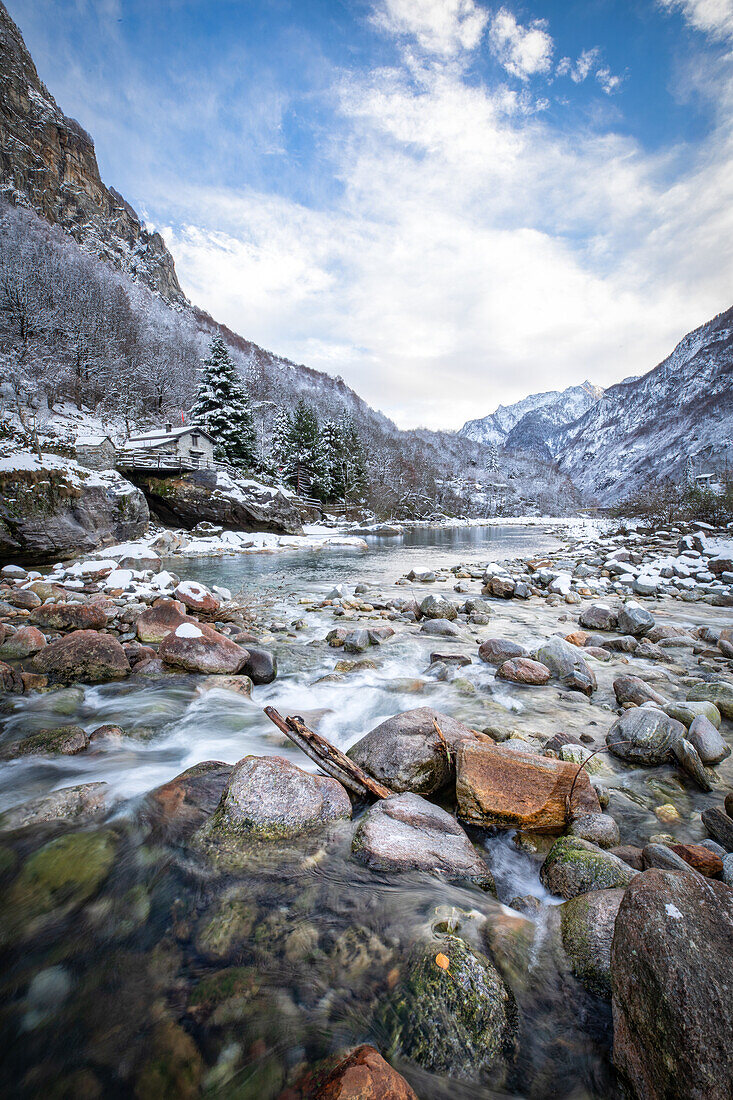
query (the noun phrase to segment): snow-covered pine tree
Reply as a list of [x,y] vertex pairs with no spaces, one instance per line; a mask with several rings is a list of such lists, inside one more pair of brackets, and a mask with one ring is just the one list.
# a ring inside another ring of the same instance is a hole
[[223,338],[217,334],[212,340],[207,358],[203,362],[196,398],[190,412],[191,421],[205,427],[215,440],[217,458],[240,468],[250,469],[257,465],[256,433],[250,403],[244,386],[237,372]]
[[299,492],[309,495],[312,480],[319,475],[319,426],[316,411],[306,400],[300,399],[292,415],[290,438],[292,471],[288,478],[289,483]]
[[363,499],[367,485],[367,469],[365,452],[360,438],[356,422],[352,416],[345,414],[338,425],[342,444],[342,466],[344,481],[344,499],[351,503],[359,502]]
[[278,474],[282,480],[288,481],[292,468],[292,420],[289,412],[285,407],[280,407],[275,414],[272,427],[271,450],[272,460]]
[[320,443],[322,475],[323,500],[342,500],[344,495],[343,450],[343,443],[338,426],[333,419],[329,418],[325,422],[320,434]]

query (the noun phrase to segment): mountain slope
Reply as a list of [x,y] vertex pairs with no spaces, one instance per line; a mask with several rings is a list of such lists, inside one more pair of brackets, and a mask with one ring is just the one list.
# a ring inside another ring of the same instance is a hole
[[593,495],[604,505],[620,500],[651,477],[682,477],[689,460],[695,473],[714,472],[733,462],[733,307],[684,337],[669,357],[644,376],[610,387],[593,407],[573,423],[550,438],[550,446],[560,465],[584,494]]
[[157,292],[168,302],[180,305],[186,301],[176,275],[173,260],[159,234],[148,232],[131,206],[115,191],[106,187],[101,180],[92,139],[76,121],[64,115],[41,80],[19,30],[0,1],[0,194],[15,204],[30,207],[53,224],[58,224],[84,247]]
[[[469,421],[461,428],[458,434],[481,443],[508,446],[518,449],[522,448],[524,439],[532,443],[531,450],[538,440],[544,442],[546,434],[560,426],[568,424],[582,415],[598,400],[603,390],[586,380],[582,385],[570,387],[563,391],[552,391],[531,395],[509,406],[500,406],[492,413],[483,418]],[[509,437],[519,427],[518,432],[510,444]]]

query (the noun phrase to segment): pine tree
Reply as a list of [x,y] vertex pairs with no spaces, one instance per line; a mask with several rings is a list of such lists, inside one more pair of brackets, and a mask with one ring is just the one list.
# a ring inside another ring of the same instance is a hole
[[302,399],[298,402],[292,417],[290,436],[291,472],[288,480],[298,492],[308,491],[314,478],[317,482],[320,471],[319,440],[319,427],[316,412],[310,404]]
[[355,420],[346,413],[339,424],[339,433],[341,441],[341,466],[343,473],[343,495],[345,500],[352,503],[360,502],[363,498],[367,485],[367,474],[366,457]]
[[204,361],[195,401],[190,412],[191,420],[205,427],[214,438],[217,458],[239,468],[251,469],[257,465],[257,444],[253,416],[248,396],[222,337],[218,335],[212,339],[208,357]]
[[292,419],[287,409],[281,406],[275,414],[272,427],[271,448],[272,459],[278,473],[283,480],[287,481],[292,471],[292,443],[291,439],[292,427]]
[[324,424],[320,434],[320,446],[322,473],[321,484],[324,500],[343,499],[343,444],[337,424],[330,417]]

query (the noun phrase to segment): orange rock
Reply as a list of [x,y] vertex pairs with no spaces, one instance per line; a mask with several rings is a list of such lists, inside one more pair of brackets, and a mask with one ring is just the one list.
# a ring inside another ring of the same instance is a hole
[[708,877],[714,877],[723,871],[723,863],[721,857],[704,846],[691,844],[679,844],[670,846],[673,851],[698,872]]
[[314,1095],[313,1100],[418,1100],[417,1096],[406,1080],[385,1061],[375,1048],[364,1045],[357,1048],[345,1059],[337,1065]]
[[565,640],[569,643],[579,647],[584,647],[590,635],[586,631],[578,630],[566,635]]
[[520,828],[525,831],[550,833],[562,831],[566,823],[566,799],[577,773],[572,802],[573,813],[587,812],[600,814],[600,804],[586,772],[573,763],[506,749],[502,746],[464,741],[458,745],[456,790],[459,818],[475,825],[497,825]]

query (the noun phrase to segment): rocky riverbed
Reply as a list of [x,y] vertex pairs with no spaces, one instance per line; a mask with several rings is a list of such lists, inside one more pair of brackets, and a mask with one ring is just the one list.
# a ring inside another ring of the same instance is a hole
[[[730,954],[733,937],[733,546],[729,534],[700,528],[585,534],[544,556],[435,569],[366,585],[358,581],[323,592],[236,593],[192,579],[197,566],[134,544],[41,572],[9,565],[0,579],[0,753],[3,993],[4,1087],[12,1095],[256,1096],[261,1098],[558,1096],[728,1097],[732,1090]],[[394,794],[360,801],[337,778],[322,775],[261,713],[267,703],[301,718]],[[200,745],[223,750],[209,760]]]

